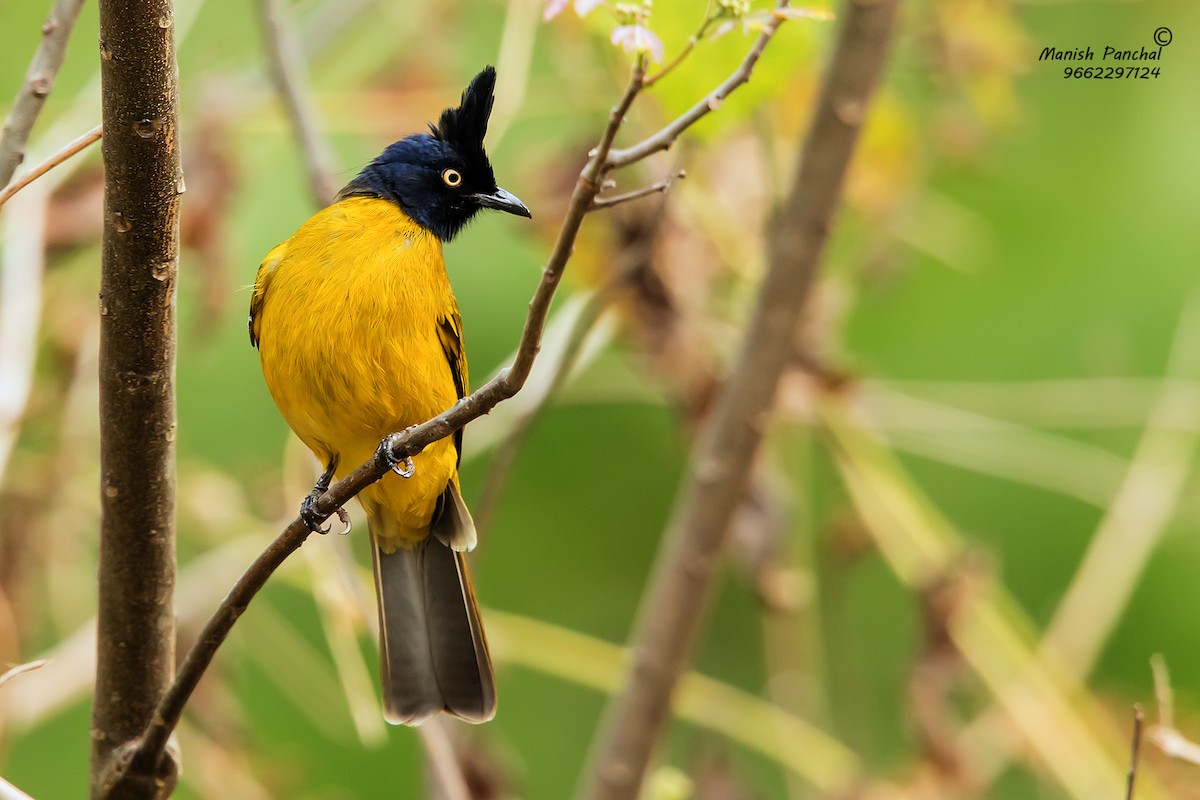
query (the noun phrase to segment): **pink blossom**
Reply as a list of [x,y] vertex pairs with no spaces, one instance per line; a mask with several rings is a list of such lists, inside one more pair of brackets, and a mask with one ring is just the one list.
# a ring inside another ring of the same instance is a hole
[[543,13],[543,20],[548,21],[560,14],[566,7],[568,0],[548,0]]
[[664,53],[664,47],[660,39],[651,31],[643,25],[636,24],[634,25],[621,25],[614,29],[611,36],[611,42],[615,45],[621,45],[627,52],[636,53],[646,53],[654,61],[662,61]]

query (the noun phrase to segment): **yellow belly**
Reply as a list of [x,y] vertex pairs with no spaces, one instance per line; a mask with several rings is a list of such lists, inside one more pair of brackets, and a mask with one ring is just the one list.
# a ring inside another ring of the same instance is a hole
[[[259,350],[266,383],[287,423],[323,464],[338,459],[337,477],[343,477],[371,457],[384,435],[425,421],[451,406],[458,398],[453,374],[438,333],[439,321],[457,312],[445,271],[440,242],[386,200],[350,197],[318,213],[264,261],[255,291],[263,293],[256,320]],[[385,510],[392,523],[373,532],[387,548],[425,537],[439,496],[456,473],[457,455],[452,438],[435,443],[414,458],[415,474],[409,480],[390,473],[359,496],[372,518]]]

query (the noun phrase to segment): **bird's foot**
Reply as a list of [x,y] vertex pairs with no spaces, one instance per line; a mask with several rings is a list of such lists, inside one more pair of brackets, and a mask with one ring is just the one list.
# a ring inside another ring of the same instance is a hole
[[[389,468],[394,472],[404,478],[411,478],[415,472],[415,465],[411,456],[406,456],[402,459],[397,459],[393,454],[393,447],[402,434],[398,433],[393,433],[385,436],[376,452],[376,463]],[[407,430],[411,430],[414,426],[410,426]]]
[[[337,465],[335,458],[319,478],[312,490],[301,503],[300,512],[300,518],[311,531],[324,535],[330,532],[331,526],[322,527],[321,523],[329,516],[323,515],[316,508],[317,501],[326,493]],[[349,516],[343,507],[339,507],[333,512],[344,526],[339,535],[346,535],[352,530],[352,524]]]

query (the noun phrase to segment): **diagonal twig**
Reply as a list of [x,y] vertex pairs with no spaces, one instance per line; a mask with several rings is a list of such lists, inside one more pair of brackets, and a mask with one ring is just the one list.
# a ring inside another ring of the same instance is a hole
[[0,192],[0,208],[18,192],[55,167],[68,160],[100,139],[102,134],[102,126],[98,125],[89,131],[73,140],[45,160],[4,187]]
[[0,132],[0,188],[7,184],[24,157],[26,143],[47,97],[52,89],[55,78],[64,60],[67,42],[84,0],[56,0],[42,26],[42,40],[31,62],[23,83]]
[[681,170],[646,186],[620,194],[598,197],[593,202],[590,211],[595,211],[610,208],[651,195],[665,192],[669,190],[673,182],[677,179],[682,179],[686,177],[686,172]]
[[49,658],[42,658],[15,666],[0,675],[0,687],[3,687],[7,682],[20,675],[40,668],[49,662]]

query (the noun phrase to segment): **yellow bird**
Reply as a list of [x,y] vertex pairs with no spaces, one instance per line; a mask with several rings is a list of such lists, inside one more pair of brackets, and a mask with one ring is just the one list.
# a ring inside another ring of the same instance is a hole
[[[321,530],[313,504],[334,477],[340,478],[372,457],[384,436],[435,417],[465,395],[469,387],[460,314],[446,273],[442,248],[483,208],[530,217],[525,204],[497,185],[483,142],[494,99],[495,70],[489,66],[473,79],[456,108],[446,109],[429,133],[411,135],[391,145],[289,239],[270,251],[258,269],[250,309],[250,339],[258,347],[266,384],[287,424],[327,468],[300,512],[312,529]],[[459,491],[458,476],[462,431],[433,444],[358,495],[369,522],[379,606],[383,704],[388,722],[415,725],[443,711],[475,723],[494,716],[496,697],[491,664],[464,555],[476,545],[476,530]]]

